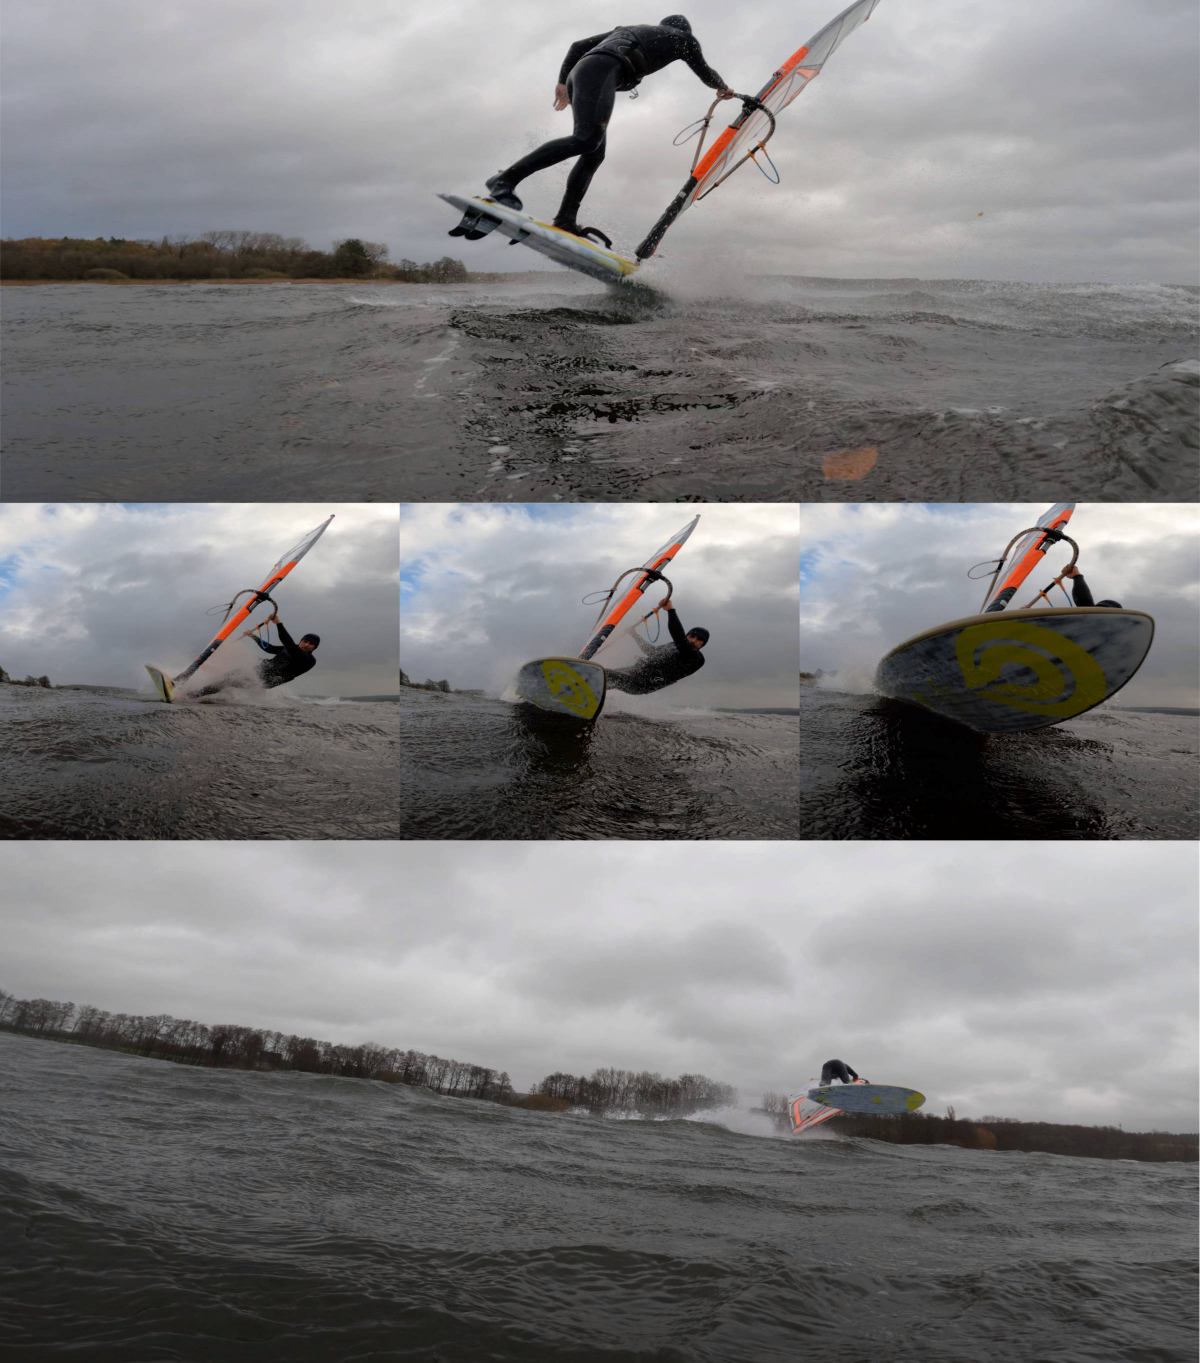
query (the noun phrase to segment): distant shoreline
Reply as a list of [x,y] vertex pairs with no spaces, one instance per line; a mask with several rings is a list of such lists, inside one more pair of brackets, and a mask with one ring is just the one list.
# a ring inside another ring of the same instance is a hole
[[[103,284],[107,287],[212,285],[217,286],[241,285],[346,284],[445,288],[446,284],[360,276],[330,277],[315,277],[281,279],[196,277],[192,278],[133,278],[122,280],[54,279],[0,279],[0,287],[37,287],[51,285]],[[530,277],[553,276],[558,272],[548,271],[526,271],[528,272],[468,274],[467,279],[455,282],[462,284],[498,283]]]

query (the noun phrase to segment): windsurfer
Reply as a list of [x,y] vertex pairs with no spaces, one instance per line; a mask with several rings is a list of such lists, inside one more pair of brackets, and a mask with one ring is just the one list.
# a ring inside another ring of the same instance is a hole
[[1089,607],[1094,605],[1099,607],[1120,608],[1120,603],[1114,600],[1108,599],[1095,602],[1082,574],[1077,567],[1073,566],[1065,570],[1064,575],[1072,580],[1072,604],[1077,607]]
[[[553,222],[555,227],[578,236],[593,234],[611,245],[597,229],[579,227],[577,214],[595,173],[605,158],[607,125],[612,113],[617,91],[633,91],[644,76],[657,72],[676,60],[683,60],[703,83],[716,90],[722,100],[735,97],[715,70],[708,65],[686,17],[671,14],[655,25],[624,26],[573,43],[563,61],[555,91],[554,108],[559,112],[571,105],[574,121],[573,135],[549,141],[486,181],[489,196],[500,204],[519,212],[523,204],[513,191],[528,176],[572,157],[578,158],[568,177],[565,194]],[[470,235],[465,222],[451,231],[449,235]]]
[[820,1086],[828,1086],[835,1079],[844,1084],[856,1081],[860,1078],[855,1071],[839,1059],[833,1059],[826,1062],[823,1066],[820,1081]]
[[645,657],[629,667],[607,669],[607,684],[609,688],[632,694],[648,694],[664,688],[700,670],[705,661],[701,653],[709,638],[709,631],[702,627],[695,627],[685,633],[671,602],[668,598],[658,608],[666,611],[668,628],[672,643],[657,646],[644,640],[635,632],[633,638]]
[[242,637],[252,637],[260,649],[271,656],[259,663],[256,677],[248,672],[233,673],[190,694],[193,698],[210,695],[231,687],[248,687],[257,682],[268,690],[287,683],[315,667],[316,663],[312,655],[320,642],[320,637],[313,633],[304,634],[299,641],[294,641],[274,611],[262,624],[276,624],[280,643],[273,645],[263,640],[256,629],[244,631]]

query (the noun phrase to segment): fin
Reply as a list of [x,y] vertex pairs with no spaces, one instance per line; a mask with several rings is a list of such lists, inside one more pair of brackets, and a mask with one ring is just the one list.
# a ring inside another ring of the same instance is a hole
[[459,223],[447,234],[454,237],[462,236],[468,240],[480,240],[500,225],[496,219],[489,218],[479,209],[473,207],[465,211]]

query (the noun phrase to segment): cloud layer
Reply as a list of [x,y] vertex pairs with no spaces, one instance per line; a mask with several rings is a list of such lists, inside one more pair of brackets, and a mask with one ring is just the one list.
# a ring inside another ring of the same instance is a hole
[[[207,644],[221,624],[221,613],[206,614],[243,588],[260,586],[275,560],[333,512],[334,523],[278,590],[281,619],[294,637],[310,630],[322,636],[316,669],[289,686],[293,693],[322,695],[361,695],[394,692],[396,679],[397,515],[395,506],[298,504],[61,504],[8,504],[0,507],[0,664],[13,676],[48,674],[55,684],[81,683],[149,688],[143,662],[180,670]],[[249,664],[261,657],[250,641],[229,641],[213,659],[230,663],[231,650],[242,650]]]
[[670,1073],[701,1071],[741,1086],[744,1101],[804,1083],[835,1055],[876,1081],[909,1084],[927,1093],[929,1110],[1047,1120],[1186,1130],[1195,1126],[1195,850],[1193,844],[716,844],[407,844],[384,845],[98,844],[59,846],[51,881],[40,849],[13,844],[0,847],[6,960],[0,985],[21,996],[65,997],[111,1009],[237,1022],[338,1040],[409,1046],[509,1070],[521,1089],[557,1068],[580,1073],[605,1064]]
[[[599,607],[581,605],[583,595],[609,589],[619,572],[642,563],[695,514],[685,507],[650,505],[539,506],[414,504],[401,507],[401,666],[416,680],[447,678],[457,689],[480,688],[501,695],[521,664],[537,656],[578,653],[589,638]],[[711,631],[703,672],[662,695],[672,704],[738,707],[796,706],[798,539],[795,506],[714,504],[703,507],[698,526],[668,571],[683,627],[702,625]],[[623,650],[600,659],[618,665],[637,656],[628,642]],[[654,708],[654,698],[621,697],[619,702],[635,709]],[[657,588],[648,593],[647,610],[665,594]]]
[[[987,580],[970,581],[965,574],[975,563],[998,556],[1015,533],[1034,524],[1046,505],[802,505],[801,659],[805,671],[839,672],[838,684],[849,691],[867,691],[879,659],[890,648],[924,629],[978,612]],[[1115,599],[1128,608],[1146,611],[1156,619],[1156,633],[1151,652],[1136,677],[1121,693],[1118,705],[1200,705],[1196,679],[1200,637],[1197,621],[1197,552],[1200,545],[1200,519],[1192,505],[1082,504],[1066,529],[1081,545],[1079,564],[1096,600]],[[1022,606],[1053,579],[1070,558],[1065,545],[1023,586],[1015,601]],[[1054,603],[1066,604],[1055,591]]]
[[[332,15],[318,0],[214,0],[201,7],[181,0],[9,1],[5,21],[5,233],[12,235],[151,236],[232,226],[306,236],[319,247],[350,234],[390,242],[393,258],[470,253],[473,269],[513,269],[511,253],[492,242],[472,249],[445,239],[449,221],[435,191],[476,189],[487,175],[568,126],[550,107],[558,66],[570,42],[620,23],[659,17],[618,13],[610,4],[514,0],[501,11],[484,0],[450,0],[432,9],[363,0]],[[723,267],[820,275],[1195,281],[1196,28],[1191,0],[1042,4],[1029,0],[982,8],[945,0],[885,0],[782,119],[771,149],[784,181],[775,189],[748,167],[672,231],[667,255],[692,272],[719,250]],[[691,153],[670,140],[708,106],[708,92],[678,63],[648,80],[634,103],[620,95],[588,213],[627,247],[637,242],[686,178]],[[757,91],[779,63],[833,17],[837,4],[762,0],[752,8],[695,0],[688,14],[711,62],[738,90]],[[529,182],[530,208],[553,210],[566,167]]]

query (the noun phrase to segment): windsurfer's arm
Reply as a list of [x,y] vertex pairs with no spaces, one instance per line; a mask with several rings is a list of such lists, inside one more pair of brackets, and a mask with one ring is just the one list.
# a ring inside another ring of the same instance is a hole
[[685,58],[686,63],[702,82],[719,93],[720,97],[724,99],[732,98],[734,93],[726,84],[720,75],[706,63],[699,43],[692,39],[690,52]]
[[1072,579],[1072,602],[1075,607],[1087,607],[1094,606],[1094,599],[1082,574],[1077,568],[1073,567],[1065,571],[1064,575]]
[[297,658],[305,657],[304,651],[300,649],[280,621],[276,620],[276,624],[282,647],[272,649],[273,652],[286,652],[290,657]]
[[673,606],[666,606],[668,628],[671,638],[680,654],[689,658],[696,651],[688,641],[686,635]]

